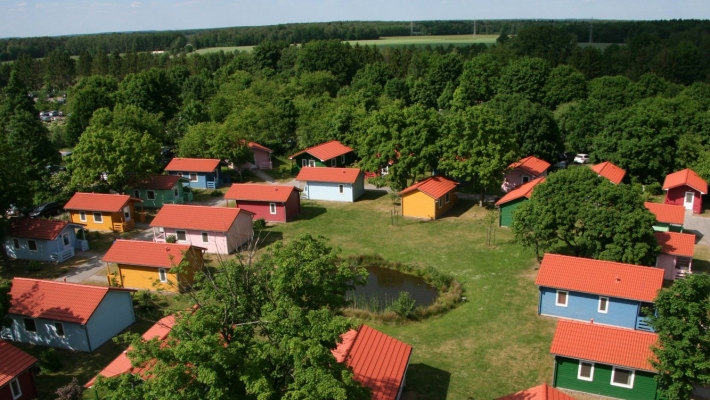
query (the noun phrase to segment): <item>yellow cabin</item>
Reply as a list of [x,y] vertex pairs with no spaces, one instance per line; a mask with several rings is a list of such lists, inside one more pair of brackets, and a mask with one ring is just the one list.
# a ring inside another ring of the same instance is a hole
[[126,195],[112,194],[84,193],[76,193],[64,207],[70,214],[71,222],[81,224],[90,230],[123,232],[131,230],[135,225],[135,212],[134,203],[142,201]]
[[412,217],[430,219],[437,219],[453,207],[456,201],[455,189],[458,183],[441,176],[432,176],[407,188],[400,192],[402,209],[402,215]]
[[203,267],[203,248],[184,244],[176,244],[129,240],[116,240],[103,258],[107,265],[112,263],[117,265],[118,270],[117,283],[122,287],[135,289],[154,290],[177,293],[194,284],[195,273]]

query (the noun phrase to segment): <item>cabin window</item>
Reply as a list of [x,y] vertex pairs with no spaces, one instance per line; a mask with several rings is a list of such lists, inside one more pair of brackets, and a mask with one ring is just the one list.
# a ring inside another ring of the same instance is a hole
[[598,308],[598,312],[603,313],[607,313],[608,311],[609,300],[608,297],[600,297],[599,300]]
[[86,222],[87,218],[86,217],[86,212],[82,211],[80,211],[79,214],[80,221],[85,222]]
[[340,184],[342,185],[338,185],[339,193],[342,194],[344,193],[344,185]]
[[182,230],[177,230],[176,233],[176,237],[178,241],[186,241],[186,231]]
[[196,173],[189,173],[189,178],[191,182],[196,182],[198,181],[198,177]]
[[66,233],[65,232],[62,236],[63,244],[66,246],[70,245],[70,239],[68,234]]
[[147,193],[147,199],[150,200],[155,200],[155,191],[151,190],[148,190]]
[[686,192],[685,195],[685,203],[693,203],[694,192]]
[[269,203],[270,214],[276,214],[276,203]]
[[567,307],[568,303],[568,292],[566,291],[562,291],[558,290],[556,294],[556,305],[558,306]]
[[131,216],[130,212],[130,208],[129,206],[125,206],[123,209],[124,217],[126,221],[130,220]]
[[94,212],[93,215],[93,219],[95,223],[102,223],[103,221],[102,214],[99,212]]
[[134,190],[134,198],[136,198],[140,199],[140,191],[138,190]]
[[302,159],[302,167],[307,167],[308,165],[308,160],[306,159]]
[[522,176],[522,183],[525,184],[523,183],[528,183],[530,181],[530,177],[528,176]]
[[17,378],[15,378],[10,382],[10,386],[13,400],[16,399],[20,398],[22,395],[21,387]]
[[443,200],[443,198],[438,198],[440,199],[437,199],[438,208],[442,208],[444,203]]
[[178,197],[179,195],[179,189],[177,188],[175,188],[173,189],[174,197]]
[[65,335],[64,330],[63,323],[59,322],[55,322],[54,325],[57,336],[64,337]]
[[588,381],[593,381],[594,363],[586,362],[580,360],[578,370],[578,379]]
[[16,249],[20,249],[20,244],[18,239],[13,238],[12,241],[13,239],[13,248]]
[[183,173],[181,172],[177,172],[176,175],[182,177],[183,177]]
[[28,249],[31,251],[37,251],[38,249],[37,244],[35,240],[29,240],[27,241],[28,245]]
[[36,324],[34,319],[28,318],[23,318],[24,327],[26,331],[31,332],[36,332]]
[[159,280],[164,283],[167,282],[167,270],[164,268],[159,268]]
[[208,232],[202,232],[201,234],[202,242],[204,243],[208,243],[209,241],[209,237]]
[[315,160],[312,159],[308,161],[308,166],[311,167],[315,167],[316,165],[316,164]]
[[341,162],[344,166],[345,162],[345,155],[342,155],[341,158]]
[[332,160],[331,158],[331,165],[332,167],[336,167],[337,165],[337,158],[333,158]]
[[448,204],[450,201],[450,193],[446,193],[445,196],[445,204]]
[[611,385],[616,386],[627,388],[633,388],[635,372],[631,370],[614,367],[613,368],[611,380]]

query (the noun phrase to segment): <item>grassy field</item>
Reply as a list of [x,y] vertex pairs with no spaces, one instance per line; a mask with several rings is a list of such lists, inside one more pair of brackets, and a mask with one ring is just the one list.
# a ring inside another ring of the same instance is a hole
[[391,47],[400,46],[398,47],[413,45],[420,47],[428,45],[433,47],[440,45],[446,47],[450,44],[457,46],[462,46],[480,43],[489,44],[494,44],[499,35],[476,35],[475,37],[471,34],[465,35],[452,35],[430,36],[407,36],[383,37],[379,39],[369,40],[352,40],[348,42],[352,45],[359,44],[360,46],[367,45],[375,45],[379,47]]
[[236,50],[242,51],[246,51],[251,52],[254,46],[232,46],[228,47],[221,47],[205,48],[196,50],[195,53],[200,54],[223,51],[226,52],[232,52]]

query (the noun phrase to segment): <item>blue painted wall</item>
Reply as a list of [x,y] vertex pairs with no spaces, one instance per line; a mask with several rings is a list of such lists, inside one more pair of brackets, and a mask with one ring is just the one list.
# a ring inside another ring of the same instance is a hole
[[[47,240],[29,239],[7,236],[4,242],[4,248],[9,257],[19,259],[43,261],[53,261],[51,257],[53,253],[59,252],[69,248],[78,249],[79,247],[73,226],[67,226],[55,240]],[[34,240],[37,245],[37,251],[29,251],[28,240]],[[70,245],[64,246],[62,236],[66,232],[69,236]],[[15,249],[13,243],[13,239],[17,239],[20,245],[20,249]]]
[[[220,167],[219,167],[210,173],[201,173],[203,172],[196,173],[199,180],[187,182],[191,188],[199,188],[204,189],[208,188],[208,182],[215,182],[215,186],[218,187],[223,184],[228,183],[228,179],[221,176]],[[189,180],[190,171],[170,171],[169,174],[172,175],[181,175]]]
[[636,329],[636,323],[640,308],[640,302],[632,300],[609,297],[608,305],[608,313],[602,313],[598,311],[599,295],[576,292],[569,291],[567,307],[559,306],[556,305],[556,297],[557,289],[544,287],[540,287],[539,314],[585,321],[588,321],[593,318],[595,323],[605,324],[633,329]]
[[87,323],[86,328],[89,333],[90,346],[92,351],[121,332],[135,322],[131,293],[124,291],[109,291],[104,298]]
[[36,332],[30,332],[26,331],[24,326],[23,317],[14,315],[9,315],[13,322],[9,329],[11,339],[15,341],[37,345],[71,350],[88,352],[91,351],[85,329],[81,325],[74,323],[62,322],[64,330],[64,336],[58,336],[54,324],[58,321],[39,318],[35,319]]
[[307,188],[303,190],[307,192],[307,198],[313,200],[322,200],[344,202],[353,202],[364,193],[364,181],[361,174],[354,184],[343,184],[343,193],[339,192],[339,183],[317,182],[306,182]]

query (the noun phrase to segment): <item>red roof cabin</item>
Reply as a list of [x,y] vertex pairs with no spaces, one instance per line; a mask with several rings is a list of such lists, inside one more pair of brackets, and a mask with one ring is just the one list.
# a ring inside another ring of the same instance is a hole
[[544,177],[539,177],[512,190],[494,204],[499,208],[499,226],[504,227],[510,227],[513,223],[513,211],[526,201],[530,199],[534,189],[537,185],[542,183],[547,179]]
[[682,206],[670,205],[657,203],[645,202],[644,205],[656,218],[656,222],[652,228],[656,231],[661,231],[665,232],[667,231],[682,232],[685,218],[685,208]]
[[365,193],[364,182],[364,174],[359,168],[302,168],[295,179],[303,184],[303,195],[306,199],[345,202],[354,202]]
[[135,208],[135,203],[140,203],[141,199],[133,198],[127,195],[112,194],[88,193],[76,192],[63,208],[69,212],[71,222],[83,225],[90,230],[125,232],[134,228],[136,215]]
[[355,379],[372,390],[372,400],[396,400],[400,398],[405,382],[405,378],[412,351],[412,347],[377,330],[366,325],[361,325],[358,330],[351,330],[340,336],[342,341],[332,352],[338,362],[344,362],[353,372]]
[[342,144],[336,140],[332,140],[303,150],[289,157],[289,159],[293,160],[299,168],[308,167],[344,167],[351,164],[355,161],[354,156],[354,150],[351,148]]
[[227,201],[234,200],[236,207],[254,213],[254,219],[263,219],[270,222],[287,222],[297,216],[300,212],[300,194],[301,190],[293,186],[287,185],[245,184],[233,184],[224,196]]
[[626,173],[625,170],[608,161],[602,163],[594,165],[591,169],[600,176],[605,178],[617,185],[621,183]]
[[171,175],[176,175],[188,178],[190,188],[215,189],[229,180],[229,176],[221,174],[220,159],[185,158],[173,158],[164,169]]
[[706,181],[701,178],[698,174],[690,169],[683,170],[667,175],[663,184],[663,188],[666,192],[664,203],[671,205],[679,205],[697,214],[701,213],[702,207],[702,196],[708,193],[708,186]]
[[253,142],[249,142],[247,146],[253,152],[254,161],[250,163],[245,164],[243,167],[251,169],[272,169],[271,155],[274,151],[260,144]]
[[13,346],[7,341],[0,339],[0,372],[0,400],[30,400],[38,397],[33,367],[37,364],[38,360],[34,357]]
[[453,207],[456,202],[456,197],[455,190],[458,183],[442,176],[433,176],[414,184],[400,192],[402,208],[402,215],[416,218],[435,219],[439,218]]
[[533,156],[529,156],[509,165],[502,187],[503,191],[507,193],[511,190],[521,185],[540,177],[547,176],[547,171],[552,164]]
[[669,280],[673,280],[685,277],[686,274],[692,273],[692,262],[694,254],[695,240],[696,235],[672,232],[655,232],[655,236],[661,248],[661,253],[657,256],[656,267],[664,269],[664,279]]
[[543,384],[496,399],[498,400],[575,400],[574,398],[544,383]]

